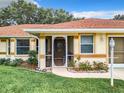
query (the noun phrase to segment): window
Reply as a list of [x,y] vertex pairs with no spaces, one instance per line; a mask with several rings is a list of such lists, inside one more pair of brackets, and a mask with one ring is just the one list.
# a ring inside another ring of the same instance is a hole
[[29,39],[17,39],[17,54],[28,54],[29,48]]
[[81,53],[93,53],[93,36],[91,35],[85,35],[81,36]]

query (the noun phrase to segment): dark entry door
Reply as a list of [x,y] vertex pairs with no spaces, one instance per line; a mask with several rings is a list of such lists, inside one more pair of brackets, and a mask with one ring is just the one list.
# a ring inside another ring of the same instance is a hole
[[55,66],[64,66],[65,65],[66,57],[66,48],[65,39],[62,37],[57,37],[56,39],[55,37],[54,44],[54,62]]

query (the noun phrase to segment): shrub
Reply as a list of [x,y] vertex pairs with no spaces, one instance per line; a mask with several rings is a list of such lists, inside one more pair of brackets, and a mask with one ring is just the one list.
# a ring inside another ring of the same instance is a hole
[[68,65],[70,67],[75,67],[75,65],[76,61],[71,60]]
[[12,66],[19,66],[23,61],[23,60],[19,58],[20,59],[15,59],[12,61],[11,61],[9,65]]
[[29,51],[29,57],[27,61],[28,63],[36,65],[38,61],[37,56],[37,52],[33,50],[31,51]]
[[1,58],[0,61],[0,65],[5,64],[3,63],[7,60],[5,58]]
[[10,58],[6,58],[8,59],[5,59],[3,64],[8,66],[8,65],[12,62]]
[[79,69],[85,71],[93,70],[92,69],[92,67],[89,62],[84,62],[86,63],[82,62],[79,64]]
[[99,62],[94,62],[93,64],[94,70],[105,70],[107,72],[109,68],[108,69],[108,65],[102,62],[97,63]]
[[13,67],[17,66],[17,63],[13,61],[12,61],[7,65],[11,66],[15,66]]
[[108,65],[103,62],[93,62],[93,64],[89,64],[91,63],[87,61],[85,62],[81,62],[79,63],[79,67],[78,68],[74,68],[75,70],[79,69],[77,70],[85,71],[89,71],[94,70],[98,71],[102,70],[107,72],[109,68],[108,69]]
[[23,60],[21,59],[16,59],[12,60],[9,58],[1,58],[0,61],[0,65],[4,64],[2,65],[12,66],[16,66],[21,64],[22,61],[23,63]]
[[1,58],[0,60],[0,64],[3,65],[8,65],[12,62],[10,58]]

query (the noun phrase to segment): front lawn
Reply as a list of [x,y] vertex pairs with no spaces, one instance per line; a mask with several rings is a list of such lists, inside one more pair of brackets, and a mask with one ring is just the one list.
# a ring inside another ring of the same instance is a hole
[[120,80],[115,80],[115,87],[111,89],[110,82],[108,79],[78,79],[66,78],[57,76],[50,73],[38,73],[26,70],[16,67],[0,66],[0,93],[124,93],[124,81]]

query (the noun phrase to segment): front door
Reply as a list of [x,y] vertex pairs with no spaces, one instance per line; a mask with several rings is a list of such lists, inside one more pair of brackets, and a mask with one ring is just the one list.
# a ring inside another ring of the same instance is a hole
[[65,38],[61,37],[56,37],[54,40],[54,65],[57,66],[65,66],[66,60],[66,43]]

